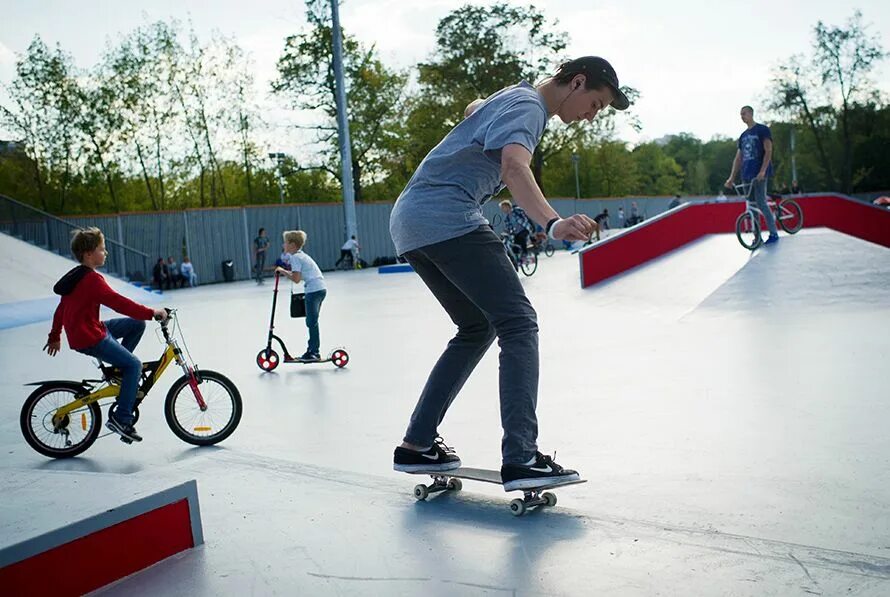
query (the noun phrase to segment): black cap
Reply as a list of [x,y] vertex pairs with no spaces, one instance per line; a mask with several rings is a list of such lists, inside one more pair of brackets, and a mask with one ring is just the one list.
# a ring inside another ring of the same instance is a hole
[[614,98],[610,105],[617,110],[625,110],[631,105],[625,94],[621,91],[616,72],[609,62],[603,58],[594,56],[585,56],[561,64],[556,74],[560,76],[572,77],[578,74],[583,74],[588,77],[605,83],[612,89]]

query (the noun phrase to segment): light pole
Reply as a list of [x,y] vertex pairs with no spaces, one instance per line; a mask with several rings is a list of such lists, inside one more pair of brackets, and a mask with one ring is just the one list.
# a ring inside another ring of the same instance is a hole
[[283,185],[282,176],[282,172],[281,168],[282,164],[286,157],[286,154],[278,152],[274,153],[269,153],[268,156],[271,159],[276,161],[277,167],[277,175],[279,191],[280,204],[284,203]]
[[580,156],[576,153],[573,153],[571,157],[573,163],[576,187],[576,193],[574,205],[574,213],[577,214],[578,212],[578,201],[580,197],[579,169]]
[[338,137],[341,160],[341,176],[346,228],[345,235],[346,240],[357,234],[357,227],[352,169],[352,161],[344,75],[343,68],[342,36],[339,17],[339,0],[331,0],[332,16],[333,56],[333,66],[335,77],[337,115],[338,125]]
[[791,154],[792,176],[792,181],[798,181],[797,174],[796,162],[795,147],[795,131],[792,124],[790,131],[790,144]]

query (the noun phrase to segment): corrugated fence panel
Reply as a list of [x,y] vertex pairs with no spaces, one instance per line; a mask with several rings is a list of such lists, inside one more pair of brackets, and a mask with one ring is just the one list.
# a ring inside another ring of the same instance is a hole
[[191,252],[191,258],[199,283],[218,282],[224,280],[222,264],[224,260],[232,260],[234,267],[235,279],[247,279],[250,275],[250,268],[246,262],[247,239],[243,212],[241,208],[233,209],[195,210],[187,210],[189,243]]
[[341,205],[300,205],[301,229],[307,232],[308,238],[305,252],[312,256],[321,269],[328,270],[333,269],[339,255],[339,251],[344,241],[345,219]]
[[[379,257],[396,257],[396,251],[389,230],[389,222],[392,204],[388,203],[375,203],[371,204],[357,204],[357,223],[359,234],[358,238],[361,248],[361,258],[371,265]],[[342,243],[337,248],[337,255],[339,258],[339,250]]]
[[[249,279],[253,265],[253,241],[260,227],[266,228],[271,243],[265,266],[271,267],[281,251],[281,235],[285,230],[302,229],[308,234],[307,251],[324,271],[333,269],[345,238],[345,221],[342,204],[291,204],[235,208],[199,209],[182,212],[128,214],[69,218],[77,226],[98,226],[106,236],[149,255],[146,276],[151,278],[151,270],[158,258],[172,256],[180,263],[187,249],[201,283],[223,281],[222,261],[233,260],[236,279]],[[364,260],[371,264],[377,257],[395,257],[395,250],[389,232],[390,203],[356,204],[358,236]],[[563,218],[579,211],[592,217],[609,208],[611,227],[617,227],[617,209],[622,206],[628,218],[633,200],[637,202],[640,214],[647,219],[667,210],[671,197],[629,197],[618,199],[586,199],[556,198],[549,201]],[[27,222],[29,236],[43,238],[48,230],[50,247],[67,255],[71,232],[68,227],[50,220],[46,223]],[[483,205],[483,212],[498,233],[503,230],[503,219],[496,198]],[[141,269],[141,259],[128,254],[125,259],[128,274]],[[109,259],[119,259],[111,247]]]

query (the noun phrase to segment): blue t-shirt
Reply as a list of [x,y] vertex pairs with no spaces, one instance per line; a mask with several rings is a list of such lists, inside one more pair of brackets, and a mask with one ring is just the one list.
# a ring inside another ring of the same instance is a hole
[[[758,123],[753,127],[743,132],[738,141],[738,147],[741,153],[742,164],[741,169],[741,177],[744,182],[750,181],[757,177],[761,169],[765,152],[764,147],[764,143],[767,139],[771,140],[771,133],[769,128],[765,125]],[[767,170],[766,177],[772,176],[772,163],[770,163]]]
[[542,136],[548,117],[546,106],[535,88],[525,82],[502,90],[491,96],[470,115],[451,130],[446,136],[423,160],[394,205],[390,220],[390,230],[398,256],[415,249],[462,236],[489,222],[482,213],[482,205],[502,190],[504,186],[501,180],[501,149],[510,144],[518,144],[533,153]]

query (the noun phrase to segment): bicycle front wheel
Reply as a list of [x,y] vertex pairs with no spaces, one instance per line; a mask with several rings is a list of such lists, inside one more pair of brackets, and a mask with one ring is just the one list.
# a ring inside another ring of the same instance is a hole
[[790,199],[786,199],[779,202],[776,210],[776,214],[779,224],[784,231],[790,234],[794,234],[802,228],[803,224],[803,215],[801,207],[796,201]]
[[741,245],[747,249],[753,251],[761,245],[763,241],[761,234],[761,229],[759,219],[755,217],[751,211],[746,211],[737,218],[736,225],[736,236]]
[[537,260],[537,256],[534,252],[530,252],[521,260],[520,268],[525,276],[530,276],[534,274],[537,268],[538,263]]
[[75,384],[65,384],[53,383],[38,387],[26,400],[21,410],[20,419],[21,430],[26,441],[34,450],[43,455],[53,458],[67,458],[75,456],[85,451],[96,441],[101,429],[102,417],[99,405],[95,402],[67,414],[61,421],[54,423],[52,418],[59,409],[84,395],[84,391]]
[[[222,374],[208,370],[202,370],[196,374],[198,381],[192,386],[191,376],[185,375],[179,378],[169,390],[165,403],[165,415],[168,425],[175,435],[185,442],[200,446],[213,445],[224,440],[234,432],[240,421],[242,413],[242,402],[240,394],[236,386]],[[199,405],[202,400],[205,406]]]

